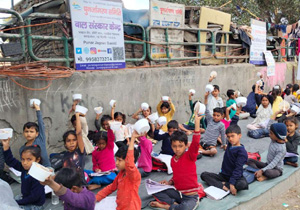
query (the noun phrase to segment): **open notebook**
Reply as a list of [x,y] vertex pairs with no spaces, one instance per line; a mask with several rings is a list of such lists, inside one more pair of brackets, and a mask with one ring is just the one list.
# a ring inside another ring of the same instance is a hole
[[208,198],[215,200],[220,200],[222,199],[230,193],[230,191],[225,191],[216,187],[212,186],[209,187],[204,190],[204,191],[206,194]]
[[167,189],[175,189],[175,187],[170,185],[161,184],[158,182],[154,181],[150,179],[147,179],[145,183],[147,192],[149,196],[150,195],[155,194],[155,193],[163,191]]

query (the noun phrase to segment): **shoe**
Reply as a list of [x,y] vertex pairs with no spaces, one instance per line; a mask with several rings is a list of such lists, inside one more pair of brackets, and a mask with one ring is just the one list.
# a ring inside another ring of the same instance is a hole
[[197,157],[197,160],[201,159],[203,155],[201,154],[203,153],[199,153]]

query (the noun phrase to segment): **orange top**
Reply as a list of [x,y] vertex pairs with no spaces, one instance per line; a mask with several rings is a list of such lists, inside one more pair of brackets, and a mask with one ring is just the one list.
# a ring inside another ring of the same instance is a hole
[[125,161],[125,170],[120,171],[115,179],[112,184],[109,185],[102,190],[97,193],[96,197],[97,203],[115,191],[118,190],[116,200],[117,206],[117,210],[141,210],[141,200],[138,194],[138,192],[141,180],[141,176],[138,170],[135,165],[134,160],[134,154],[133,150],[128,150],[127,155]]

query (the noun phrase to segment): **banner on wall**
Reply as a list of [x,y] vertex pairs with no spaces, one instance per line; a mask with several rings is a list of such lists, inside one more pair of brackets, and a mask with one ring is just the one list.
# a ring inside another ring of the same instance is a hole
[[300,52],[298,55],[298,63],[297,76],[297,80],[300,80]]
[[266,23],[264,22],[253,19],[251,19],[251,26],[252,30],[251,34],[253,38],[250,48],[250,63],[256,65],[265,65],[264,53],[266,50]]
[[72,26],[75,62],[77,70],[91,70],[114,69],[125,68],[125,54],[124,41],[123,26],[122,3],[99,0],[70,0],[70,6]]
[[[184,27],[185,5],[181,4],[171,3],[155,0],[150,0],[150,26],[155,26],[178,27]],[[155,43],[156,42],[166,42],[165,30],[161,29],[151,29],[150,34],[150,41]],[[168,30],[168,40],[170,43],[183,42],[184,40],[184,31],[176,30]],[[151,56],[154,58],[165,58],[167,57],[165,48],[158,46],[151,46]],[[183,46],[179,45],[171,45],[169,51],[170,57],[184,57]]]
[[272,51],[265,51],[264,53],[266,62],[267,64],[267,75],[268,77],[273,76],[275,76],[275,61],[273,56],[271,52]]

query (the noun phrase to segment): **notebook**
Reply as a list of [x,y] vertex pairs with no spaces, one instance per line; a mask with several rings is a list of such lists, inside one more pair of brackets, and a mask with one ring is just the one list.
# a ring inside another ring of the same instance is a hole
[[97,202],[95,206],[95,210],[116,210],[117,206],[116,201],[116,196],[110,196],[105,198],[99,202]]
[[150,179],[147,179],[145,183],[147,192],[149,196],[150,195],[155,194],[155,193],[163,191],[167,189],[174,189],[176,190],[174,186],[169,185],[161,184],[158,182],[154,181]]
[[106,172],[99,172],[91,173],[90,176],[93,177],[97,177],[95,176],[99,177],[104,175],[108,175],[112,172],[108,171],[104,171]]
[[225,191],[216,187],[212,186],[209,187],[204,190],[204,191],[206,194],[208,198],[215,200],[220,200],[222,199],[230,193],[230,191]]

